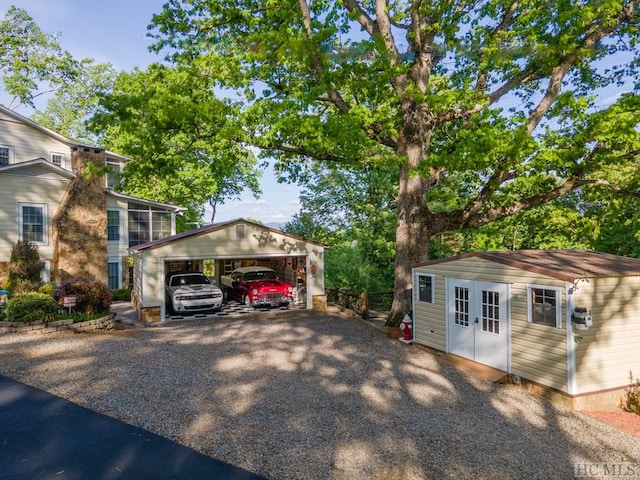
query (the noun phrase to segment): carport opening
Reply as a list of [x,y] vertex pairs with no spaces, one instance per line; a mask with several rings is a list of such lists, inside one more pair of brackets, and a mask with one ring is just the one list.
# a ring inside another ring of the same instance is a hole
[[170,292],[166,287],[166,283],[172,272],[201,272],[215,285],[225,290],[221,277],[230,275],[237,269],[243,267],[265,267],[273,270],[277,278],[287,283],[293,287],[293,302],[288,307],[306,308],[307,304],[306,285],[307,281],[306,262],[306,256],[288,256],[286,257],[251,258],[235,258],[225,259],[209,258],[166,260],[164,264],[165,280],[165,318],[172,318],[176,316],[199,316],[219,313],[228,314],[240,311],[240,301],[236,298],[224,298],[221,312],[182,312],[176,313],[172,308],[170,302]]

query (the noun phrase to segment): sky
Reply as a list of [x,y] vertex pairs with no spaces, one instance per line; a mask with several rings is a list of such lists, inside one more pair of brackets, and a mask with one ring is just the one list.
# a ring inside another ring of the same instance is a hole
[[[48,33],[59,33],[61,47],[70,52],[76,59],[91,58],[100,63],[109,62],[118,70],[130,71],[137,67],[144,69],[149,64],[161,58],[147,50],[152,40],[146,37],[148,25],[153,14],[160,12],[166,0],[0,0],[0,18],[4,18],[7,9],[12,5],[23,9],[31,16],[42,31]],[[271,169],[264,172],[260,183],[263,193],[258,200],[248,193],[240,199],[218,207],[215,222],[240,218],[251,218],[266,224],[285,224],[299,209],[299,188],[294,185],[277,183]],[[29,117],[31,111],[25,108],[18,108],[18,113]],[[211,213],[207,209],[204,222],[210,221]]]

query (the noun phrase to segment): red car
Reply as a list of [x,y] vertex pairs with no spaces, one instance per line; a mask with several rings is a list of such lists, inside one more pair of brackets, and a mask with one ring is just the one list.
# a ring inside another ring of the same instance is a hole
[[286,306],[293,301],[293,287],[289,284],[279,279],[274,270],[264,267],[253,266],[255,267],[241,267],[236,269],[229,275],[222,276],[221,279],[222,288],[225,298],[234,298],[246,305],[255,307],[260,306]]

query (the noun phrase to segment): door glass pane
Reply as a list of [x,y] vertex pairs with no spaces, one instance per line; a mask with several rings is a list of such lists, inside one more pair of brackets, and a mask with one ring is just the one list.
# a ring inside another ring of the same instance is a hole
[[499,293],[497,292],[482,290],[482,331],[490,333],[499,334],[500,332],[499,307]]
[[468,327],[469,325],[469,289],[464,287],[455,287],[455,318],[454,323],[461,326]]

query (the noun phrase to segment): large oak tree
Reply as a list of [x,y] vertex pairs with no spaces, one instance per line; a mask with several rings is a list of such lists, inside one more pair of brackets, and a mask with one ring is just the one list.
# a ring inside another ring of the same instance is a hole
[[[243,131],[235,140],[261,148],[295,178],[303,169],[306,161],[395,164],[399,170],[394,298],[390,322],[397,322],[411,307],[411,265],[426,261],[430,238],[439,232],[477,227],[592,185],[610,185],[606,171],[637,159],[640,143],[637,129],[640,103],[635,82],[638,64],[638,9],[636,0],[431,0],[313,0],[170,0],[153,20],[151,31],[157,40],[156,49],[166,51],[169,60],[194,66],[212,77],[228,96],[244,107],[235,120]],[[616,87],[627,90],[613,105],[603,103],[603,98]]]

